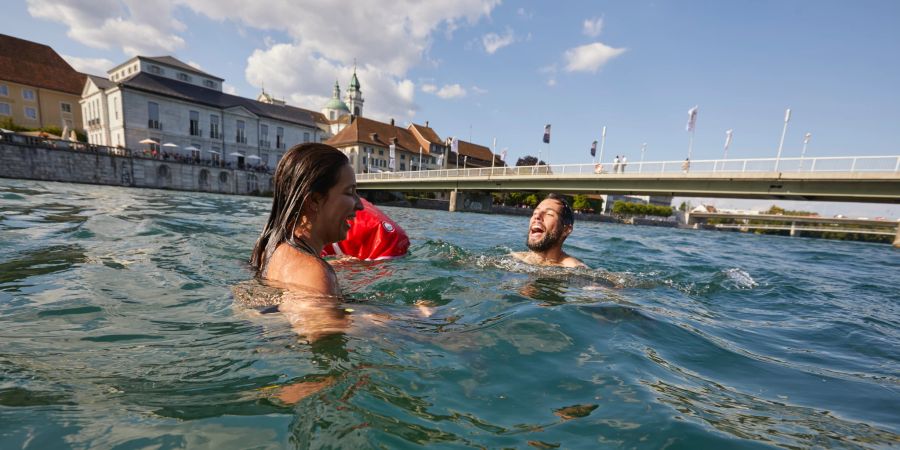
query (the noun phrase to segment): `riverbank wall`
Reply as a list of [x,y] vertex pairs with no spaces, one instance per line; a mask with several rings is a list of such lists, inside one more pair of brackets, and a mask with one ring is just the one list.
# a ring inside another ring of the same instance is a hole
[[64,141],[39,140],[23,137],[17,142],[7,138],[0,142],[0,178],[11,178],[144,188],[167,189],[242,195],[257,195],[272,191],[272,176],[267,173],[188,162],[135,156],[126,150]]

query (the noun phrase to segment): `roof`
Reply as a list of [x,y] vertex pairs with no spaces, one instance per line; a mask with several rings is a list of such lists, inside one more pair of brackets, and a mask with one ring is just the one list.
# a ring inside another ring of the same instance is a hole
[[487,147],[461,140],[459,140],[458,149],[460,155],[466,156],[483,160],[488,162],[492,160],[493,154]]
[[[433,129],[427,126],[420,125],[413,123],[409,127],[413,133],[429,144],[435,144],[441,146],[446,145],[444,143]],[[431,147],[428,145],[423,145],[423,147]]]
[[354,71],[349,86],[351,89],[360,90],[360,85],[355,69]]
[[106,78],[98,76],[92,75],[87,75],[87,78],[91,80],[99,89],[104,90],[112,87],[117,84]]
[[223,109],[235,107],[243,107],[252,113],[262,117],[313,127],[317,126],[317,119],[320,114],[304,109],[286,105],[269,104],[251,99],[241,97],[159,76],[142,72],[133,77],[122,81],[119,85],[129,88],[155,94]]
[[328,101],[324,107],[326,109],[331,109],[345,111],[349,114],[349,108],[344,102],[337,98],[333,98]]
[[360,144],[365,144],[386,147],[392,143],[393,138],[397,139],[396,145],[398,149],[416,153],[422,148],[424,154],[428,154],[428,148],[422,147],[410,131],[404,128],[362,117],[356,117],[353,121],[336,135],[324,143],[337,147]]
[[20,84],[78,95],[80,96],[85,83],[85,75],[78,72],[69,65],[66,61],[49,46],[5,35],[0,33],[0,79]]
[[171,56],[159,56],[155,57],[137,56],[123,63],[116,66],[109,70],[108,73],[114,72],[121,67],[127,65],[136,58],[140,60],[145,60],[167,65],[202,76],[220,81],[225,81],[222,78],[212,75],[183,62],[178,59]]

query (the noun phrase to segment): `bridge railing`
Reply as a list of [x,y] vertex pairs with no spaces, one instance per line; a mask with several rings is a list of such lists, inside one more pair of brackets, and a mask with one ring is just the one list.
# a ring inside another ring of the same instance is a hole
[[601,164],[566,164],[531,166],[427,170],[357,174],[357,180],[435,179],[433,178],[515,176],[609,176],[703,174],[750,173],[836,173],[891,172],[900,174],[900,156],[860,156],[849,157],[783,158],[779,159],[771,158],[716,160],[631,162],[624,164],[616,164],[609,162]]

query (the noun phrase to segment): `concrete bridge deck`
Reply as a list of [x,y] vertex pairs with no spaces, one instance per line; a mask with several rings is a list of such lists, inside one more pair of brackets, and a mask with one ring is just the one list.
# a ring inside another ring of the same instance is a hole
[[[741,198],[889,203],[900,203],[900,156],[864,157],[797,159],[770,159],[703,161],[693,162],[688,170],[682,170],[683,162],[669,161],[629,164],[625,171],[611,172],[608,164],[599,170],[594,164],[457,169],[358,174],[357,179],[360,189],[416,191],[462,190],[485,191],[535,191],[569,193]],[[779,171],[772,170],[779,163]]]

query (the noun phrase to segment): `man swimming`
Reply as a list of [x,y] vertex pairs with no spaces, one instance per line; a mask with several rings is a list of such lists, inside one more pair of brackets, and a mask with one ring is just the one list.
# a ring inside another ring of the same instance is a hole
[[512,256],[528,264],[568,267],[587,267],[583,262],[565,253],[562,249],[563,243],[573,230],[574,222],[574,214],[563,197],[555,194],[549,194],[535,209],[531,217],[527,235],[526,244],[530,251],[526,252],[513,252]]

